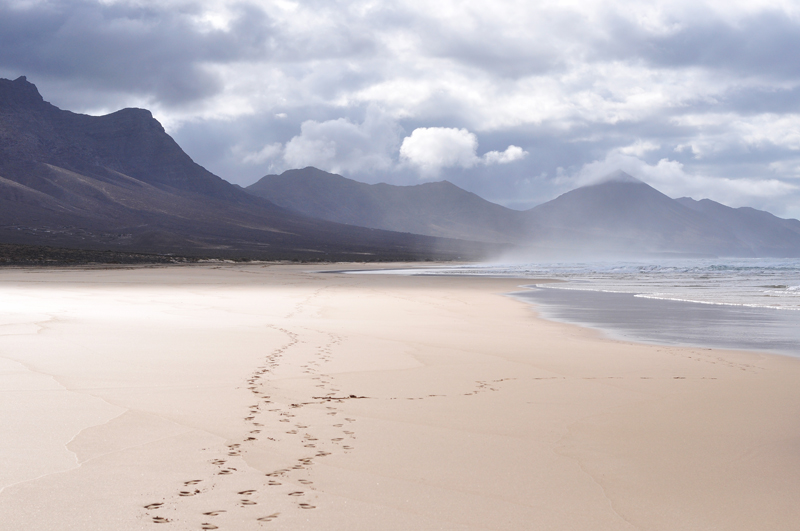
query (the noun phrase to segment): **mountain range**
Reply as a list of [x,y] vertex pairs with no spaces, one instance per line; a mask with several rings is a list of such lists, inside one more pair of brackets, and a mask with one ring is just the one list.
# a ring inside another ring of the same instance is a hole
[[44,101],[35,86],[22,77],[13,81],[0,79],[0,242],[7,243],[227,257],[283,259],[388,259],[477,258],[498,250],[497,246],[334,223],[296,213],[249,194],[194,163],[146,109],[126,109],[104,116],[89,116],[62,110]]
[[707,199],[698,201],[688,198],[673,199],[641,181],[621,171],[610,174],[595,184],[578,188],[526,211],[512,210],[485,200],[446,181],[407,186],[362,183],[313,168],[306,168],[267,176],[245,189],[250,193],[291,210],[326,220],[369,227],[437,236],[513,244],[519,257],[637,256],[648,255],[720,256],[754,257],[759,256],[786,257],[800,256],[800,221],[779,218],[769,213],[746,207],[732,208]]
[[245,189],[231,184],[196,164],[175,142],[148,110],[126,109],[104,116],[87,116],[62,110],[44,101],[35,86],[22,77],[13,81],[0,79],[0,244],[52,245],[69,248],[200,256],[314,260],[357,260],[474,259],[501,255],[528,258],[674,255],[691,256],[800,256],[800,221],[783,219],[752,208],[732,208],[709,200],[673,199],[629,175],[619,171],[592,185],[578,188],[527,211],[512,210],[485,200],[446,181],[407,186],[362,183],[310,167],[267,176]]

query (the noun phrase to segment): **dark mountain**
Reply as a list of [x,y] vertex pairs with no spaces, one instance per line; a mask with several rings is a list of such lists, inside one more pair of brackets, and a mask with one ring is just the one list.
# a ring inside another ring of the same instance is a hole
[[108,249],[202,255],[277,258],[397,259],[474,257],[489,250],[485,245],[370,229],[322,221],[286,209],[247,193],[204,169],[188,157],[147,110],[125,109],[99,118],[65,111],[45,102],[34,85],[22,77],[13,81],[0,79],[0,242],[94,249]]
[[704,199],[697,201],[687,197],[675,199],[682,205],[720,222],[740,241],[749,248],[754,256],[789,257],[800,256],[800,221],[793,219],[781,219],[767,212],[748,207],[732,208],[708,199]]
[[369,185],[311,168],[264,177],[246,190],[293,211],[341,223],[424,234],[484,241],[514,243],[523,257],[555,257],[671,255],[776,256],[800,256],[800,241],[797,237],[800,221],[780,219],[768,213],[751,209],[732,209],[709,201],[675,200],[623,172],[611,174],[598,183],[568,192],[551,201],[524,212],[508,209],[484,200],[447,182],[428,183],[414,186]]
[[800,221],[783,219],[751,208],[734,209],[708,200],[672,199],[621,171],[602,182],[577,189],[523,213],[493,204],[446,181],[413,186],[369,185],[310,168],[268,176],[244,190],[217,177],[192,161],[145,109],[126,109],[97,118],[61,110],[43,100],[36,88],[23,77],[13,81],[0,79],[0,243],[42,246],[29,252],[40,255],[43,249],[61,248],[62,261],[77,259],[62,248],[108,251],[104,259],[117,260],[115,253],[168,253],[187,256],[319,259],[374,259],[477,258],[509,248],[509,242],[524,250],[525,257],[672,254],[746,256],[800,256]]
[[510,242],[520,240],[523,234],[522,219],[517,212],[487,201],[446,181],[428,183],[412,186],[394,186],[385,183],[369,185],[309,167],[303,169],[287,171],[280,175],[268,175],[245,189],[250,193],[293,211],[331,221],[353,225],[434,236],[491,242]]
[[575,248],[585,252],[598,252],[620,254],[641,254],[664,253],[741,256],[752,256],[751,250],[745,245],[718,220],[689,208],[640,181],[623,172],[616,172],[597,184],[581,187],[525,212],[532,234],[532,241],[555,248]]

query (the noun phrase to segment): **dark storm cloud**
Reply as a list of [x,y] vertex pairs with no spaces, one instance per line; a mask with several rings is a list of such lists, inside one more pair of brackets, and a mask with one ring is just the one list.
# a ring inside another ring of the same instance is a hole
[[[800,85],[788,88],[762,86],[760,87],[735,87],[730,90],[716,103],[716,107],[733,111],[744,114],[773,113],[800,113]],[[710,111],[713,107],[708,105],[704,107]]]
[[[432,2],[339,0],[199,2],[118,1],[109,3],[74,0],[16,4],[0,1],[0,76],[27,75],[50,101],[75,111],[101,112],[129,105],[148,105],[191,156],[225,178],[243,185],[296,164],[313,163],[368,182],[418,183],[423,168],[400,156],[400,145],[419,128],[430,138],[475,140],[474,155],[468,145],[461,162],[425,170],[479,194],[515,206],[531,206],[555,196],[594,173],[620,164],[679,195],[699,195],[772,205],[775,211],[800,213],[800,134],[795,116],[800,115],[800,63],[792,59],[800,45],[800,19],[789,5],[760,6],[745,2],[722,7],[705,0],[663,2],[591,1],[573,5],[505,0],[490,4],[470,0]],[[512,145],[527,153],[512,160],[498,158]],[[436,160],[435,154],[416,151],[421,160]]]
[[182,104],[217,94],[224,88],[224,81],[205,65],[253,61],[299,62],[358,54],[371,45],[343,28],[326,37],[312,36],[296,39],[281,35],[274,22],[262,9],[244,3],[233,6],[234,18],[226,29],[204,28],[193,19],[201,13],[199,7],[143,6],[123,4],[104,4],[82,0],[70,0],[20,7],[0,3],[0,64],[4,69],[62,81],[99,92],[104,90],[146,96],[167,105]]
[[596,41],[595,48],[600,59],[615,58],[629,60],[640,58],[654,66],[674,68],[701,67],[711,70],[721,70],[745,76],[767,76],[779,79],[796,79],[800,73],[800,62],[791,59],[796,50],[800,49],[800,22],[782,11],[766,11],[753,14],[735,22],[727,22],[712,13],[699,10],[691,16],[673,21],[676,27],[662,35],[645,31],[631,20],[617,16],[609,17],[606,41]]
[[149,94],[168,103],[189,101],[218,92],[221,88],[220,80],[199,68],[198,61],[217,50],[225,49],[225,54],[231,54],[228,49],[211,44],[219,35],[202,38],[187,24],[183,14],[119,5],[104,6],[81,1],[50,4],[44,9],[16,9],[5,7],[0,12],[0,61],[7,67],[16,68],[34,77],[38,74],[50,77],[84,81],[97,89]]

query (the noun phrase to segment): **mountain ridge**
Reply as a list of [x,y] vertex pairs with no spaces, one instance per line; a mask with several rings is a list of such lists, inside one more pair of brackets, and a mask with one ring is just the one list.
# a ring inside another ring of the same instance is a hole
[[304,216],[247,193],[196,164],[167,133],[147,109],[125,109],[103,116],[88,116],[61,110],[45,101],[34,85],[22,77],[12,81],[0,78],[0,241],[10,243],[221,256],[250,256],[255,258],[400,259],[482,257],[492,246],[337,224]]
[[161,124],[146,109],[124,109],[102,116],[89,116],[62,110],[45,101],[35,86],[22,77],[12,81],[0,78],[0,241],[5,243],[193,255],[343,259],[475,259],[516,249],[517,255],[533,259],[556,256],[649,255],[800,256],[800,223],[746,207],[734,209],[709,200],[673,199],[621,170],[526,211],[512,210],[490,202],[447,181],[408,186],[362,183],[310,167],[268,176],[242,190],[195,163],[166,132]]
[[[552,200],[525,211],[516,211],[489,202],[446,181],[408,186],[362,183],[310,167],[299,170],[289,170],[280,175],[268,175],[246,188],[248,192],[265,198],[288,209],[334,221],[441,236],[459,237],[468,234],[483,241],[511,243],[523,248],[516,254],[535,253],[544,256],[563,254],[573,256],[589,252],[601,255],[618,254],[664,254],[703,256],[721,255],[738,256],[800,256],[800,236],[785,226],[800,228],[800,221],[782,219],[765,212],[758,214],[763,222],[752,230],[731,230],[732,221],[718,213],[695,208],[669,197],[642,181],[620,170],[590,184],[567,192]],[[782,239],[771,236],[778,228],[786,236]],[[745,210],[733,215],[742,219]],[[392,213],[404,212],[404,217]]]
[[[506,208],[485,200],[446,181],[404,187],[384,183],[366,184],[310,167],[288,171],[280,175],[268,175],[246,188],[247,192],[289,209],[331,221],[368,227],[437,236],[495,242],[508,243],[508,235],[520,231],[512,217],[502,217]],[[476,215],[482,222],[475,223]]]

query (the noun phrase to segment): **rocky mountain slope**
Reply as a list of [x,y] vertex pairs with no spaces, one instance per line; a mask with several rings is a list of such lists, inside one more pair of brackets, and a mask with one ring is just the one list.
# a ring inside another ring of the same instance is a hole
[[485,245],[370,229],[324,221],[293,212],[245,192],[193,162],[145,109],[126,109],[104,116],[90,116],[64,111],[44,101],[35,86],[22,77],[13,81],[0,80],[0,242],[94,249],[104,249],[218,256],[247,256],[255,258],[344,259],[411,259],[477,257],[493,250]]
[[430,235],[515,244],[521,259],[565,257],[668,255],[701,256],[800,256],[800,221],[777,218],[769,213],[748,208],[733,209],[708,200],[672,199],[645,183],[623,172],[613,173],[595,184],[578,188],[527,211],[515,211],[489,202],[446,181],[413,186],[369,185],[310,168],[265,176],[246,191],[293,211],[341,223]]
[[289,170],[280,175],[267,175],[246,189],[249,193],[291,210],[322,219],[359,226],[444,237],[493,242],[507,242],[519,240],[522,235],[522,219],[517,212],[485,200],[446,181],[427,183],[414,186],[396,186],[383,183],[369,185],[309,167],[303,169]]

